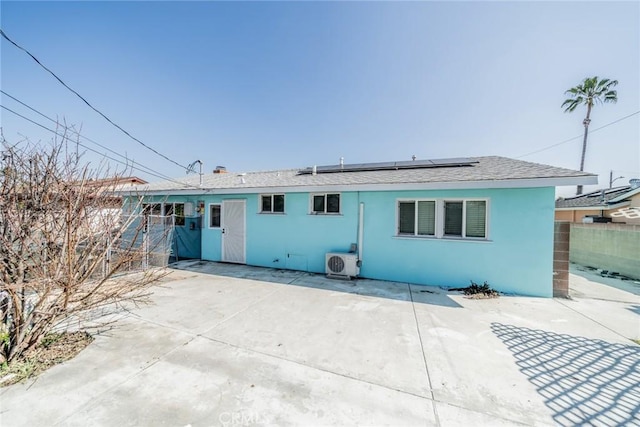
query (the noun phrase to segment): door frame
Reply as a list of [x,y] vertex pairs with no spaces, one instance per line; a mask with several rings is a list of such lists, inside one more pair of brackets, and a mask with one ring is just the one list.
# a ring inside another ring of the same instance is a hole
[[[241,264],[246,264],[246,236],[247,232],[246,227],[246,199],[226,199],[222,200],[221,213],[221,261],[226,262]],[[225,254],[226,226],[226,211],[227,213],[226,205],[237,203],[241,205],[242,209],[243,235],[242,234],[243,244],[242,261],[234,260],[230,260],[226,259]]]

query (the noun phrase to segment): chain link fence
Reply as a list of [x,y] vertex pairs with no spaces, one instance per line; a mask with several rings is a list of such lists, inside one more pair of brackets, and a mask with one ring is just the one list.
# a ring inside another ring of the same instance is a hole
[[122,273],[142,271],[152,267],[167,267],[172,251],[172,245],[175,228],[173,216],[138,214],[125,218],[130,225],[118,242],[112,245],[105,258],[103,271],[109,272],[112,266],[119,262],[123,263]]

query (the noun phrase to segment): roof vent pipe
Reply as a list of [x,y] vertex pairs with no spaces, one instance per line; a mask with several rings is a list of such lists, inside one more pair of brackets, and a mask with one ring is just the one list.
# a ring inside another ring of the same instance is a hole
[[341,169],[344,168],[344,157],[340,157],[340,165]]
[[317,175],[317,167],[315,164],[312,168],[312,175]]

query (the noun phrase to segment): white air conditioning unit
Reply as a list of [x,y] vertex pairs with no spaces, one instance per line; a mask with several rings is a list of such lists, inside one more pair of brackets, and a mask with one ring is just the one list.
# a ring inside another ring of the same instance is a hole
[[327,253],[325,265],[327,276],[353,277],[358,276],[359,270],[357,255],[350,253]]

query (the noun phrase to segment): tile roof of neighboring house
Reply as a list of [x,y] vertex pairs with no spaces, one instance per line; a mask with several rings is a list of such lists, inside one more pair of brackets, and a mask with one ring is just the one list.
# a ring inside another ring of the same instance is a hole
[[634,189],[630,186],[622,186],[609,189],[598,190],[577,196],[565,198],[556,199],[556,209],[585,208],[589,207],[600,208],[609,206],[614,201],[620,201],[621,196],[625,196],[627,193],[631,193]]
[[137,191],[157,194],[164,193],[249,192],[285,188],[289,191],[314,191],[319,188],[344,188],[336,191],[346,191],[345,187],[352,188],[384,188],[385,186],[417,188],[496,188],[510,185],[517,181],[519,187],[535,187],[561,185],[592,184],[598,182],[595,174],[495,156],[464,159],[468,165],[462,166],[424,167],[387,170],[370,170],[347,172],[320,173],[322,167],[318,167],[319,173],[315,175],[308,173],[300,174],[301,169],[295,169],[261,172],[250,172],[245,174],[229,173],[211,173],[203,176],[202,186],[198,185],[200,177],[196,174],[170,181],[164,181],[133,187]]
[[135,176],[117,176],[113,177],[96,179],[87,179],[86,184],[94,186],[103,187],[133,185],[147,184],[147,181]]

